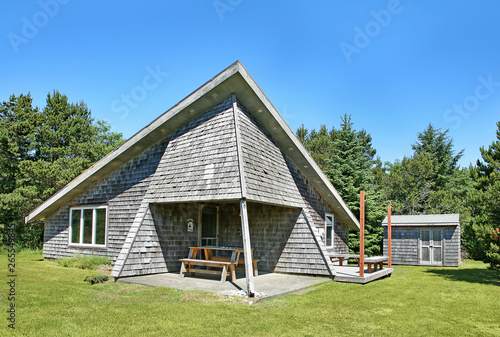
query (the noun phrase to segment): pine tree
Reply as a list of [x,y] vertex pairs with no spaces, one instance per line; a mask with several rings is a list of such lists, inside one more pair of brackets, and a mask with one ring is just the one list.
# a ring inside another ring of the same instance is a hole
[[434,188],[433,170],[433,166],[432,162],[425,153],[408,157],[404,157],[402,161],[397,161],[393,164],[389,166],[389,173],[384,184],[384,189],[388,198],[391,202],[392,207],[395,214],[423,214],[427,213],[427,208],[428,200]]
[[388,165],[388,173],[385,177],[379,174],[378,181],[380,181],[386,197],[391,203],[396,214],[426,214],[450,212],[463,214],[466,218],[469,214],[469,210],[463,207],[458,207],[469,195],[472,189],[471,182],[467,180],[467,169],[458,169],[458,160],[463,156],[463,150],[456,154],[454,150],[453,141],[447,134],[448,130],[443,132],[429,124],[425,130],[417,135],[417,142],[411,146],[414,151],[412,156],[404,158]]
[[[30,94],[17,96],[11,95],[9,100],[0,104],[0,221],[0,243],[5,243],[5,237],[4,232],[7,226],[14,224],[22,224],[21,220],[27,209],[27,204],[26,199],[19,190],[22,167],[23,162],[30,161],[35,159],[35,152],[33,149],[35,142],[35,134],[38,123],[38,109],[32,106],[32,99]],[[41,235],[41,227],[33,224],[37,237]]]
[[[341,119],[340,129],[333,128],[328,132],[326,126],[322,126],[318,133],[314,129],[309,133],[303,126],[297,130],[298,137],[304,144],[348,206],[353,212],[355,216],[359,218],[359,199],[360,191],[364,190],[366,195],[365,210],[366,227],[365,240],[366,254],[371,255],[381,254],[383,230],[380,223],[385,215],[384,206],[378,200],[383,198],[373,185],[372,168],[375,162],[374,158],[376,151],[371,144],[371,137],[365,130],[357,131],[353,128],[350,115],[344,115]],[[359,232],[350,232],[349,246],[352,251],[357,251],[359,247]]]
[[303,124],[302,126],[298,128],[297,133],[298,137],[309,152],[313,158],[320,168],[324,171],[327,169],[328,165],[327,160],[331,157],[332,153],[332,143],[335,138],[336,131],[333,127],[330,131],[327,130],[326,125],[321,125],[319,131],[312,129],[310,134]]
[[472,238],[476,247],[476,251],[483,251],[484,255],[481,256],[485,262],[489,263],[491,269],[500,270],[500,239],[499,241],[500,227],[500,120],[497,124],[496,136],[497,140],[492,142],[488,149],[481,147],[480,150],[483,161],[478,160],[475,168],[471,170],[471,174],[476,183],[479,195],[479,214],[475,218],[475,222],[473,226],[474,234]]
[[47,94],[47,106],[41,112],[37,107],[33,107],[30,95],[11,96],[9,100],[0,104],[0,166],[0,224],[0,232],[7,225],[15,224],[18,237],[18,243],[32,248],[41,246],[43,232],[43,221],[35,221],[25,226],[23,219],[31,210],[60,189],[79,174],[122,142],[122,136],[111,132],[108,124],[101,121],[95,122],[91,116],[91,112],[83,102],[77,104],[69,103],[66,96],[54,90],[53,94]]
[[453,140],[447,135],[449,131],[447,130],[443,132],[439,129],[434,128],[430,123],[427,128],[422,132],[418,134],[418,139],[416,143],[411,146],[415,155],[420,155],[425,154],[432,163],[433,171],[432,179],[434,183],[434,190],[436,190],[444,187],[447,181],[453,174],[455,169],[457,168],[459,159],[463,156],[463,149],[456,155],[453,148]]

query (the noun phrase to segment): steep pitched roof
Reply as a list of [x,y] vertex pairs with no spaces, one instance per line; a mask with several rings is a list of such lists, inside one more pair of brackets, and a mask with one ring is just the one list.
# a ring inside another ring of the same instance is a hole
[[304,206],[304,201],[288,165],[289,160],[267,132],[261,128],[246,109],[238,103],[236,94],[177,130],[169,139],[168,145],[151,180],[145,199],[150,203],[187,202],[197,201],[238,200],[245,198],[250,201],[300,208]]
[[[391,216],[391,225],[400,226],[430,226],[459,225],[459,214],[427,214],[425,215],[395,215]],[[388,217],[386,216],[382,223],[383,226],[388,226]]]
[[250,112],[255,120],[272,138],[278,147],[283,151],[311,182],[331,206],[352,229],[359,229],[359,223],[327,178],[254,80],[240,62],[237,61],[231,65],[141,130],[120,146],[100,160],[35,209],[25,218],[26,222],[44,217],[52,212],[95,183],[120,167],[147,149],[163,139],[172,135],[180,128],[229,97],[235,94],[239,102]]
[[168,144],[155,172],[152,177],[145,199],[150,203],[157,203],[226,200],[236,200],[241,199],[240,172],[237,157],[237,146],[231,98],[201,115],[176,131],[169,139]]

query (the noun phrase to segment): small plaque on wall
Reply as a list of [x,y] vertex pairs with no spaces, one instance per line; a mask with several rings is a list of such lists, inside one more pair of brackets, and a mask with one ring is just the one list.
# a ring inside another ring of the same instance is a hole
[[193,232],[194,230],[194,223],[193,219],[189,218],[187,220],[187,228],[188,232]]

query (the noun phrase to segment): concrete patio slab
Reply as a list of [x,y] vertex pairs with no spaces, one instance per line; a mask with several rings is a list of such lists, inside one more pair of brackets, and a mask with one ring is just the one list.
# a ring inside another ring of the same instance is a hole
[[[164,273],[159,274],[118,278],[117,282],[132,283],[150,286],[161,286],[183,290],[196,290],[229,293],[235,293],[239,291],[246,291],[246,280],[244,274],[237,273],[237,278],[235,282],[228,281],[223,283],[220,282],[220,277],[213,277],[204,275],[188,276],[180,278],[178,273]],[[256,291],[256,297],[263,299],[268,299],[277,297],[292,293],[305,293],[304,289],[327,282],[332,282],[332,278],[274,273],[262,273],[253,279]]]

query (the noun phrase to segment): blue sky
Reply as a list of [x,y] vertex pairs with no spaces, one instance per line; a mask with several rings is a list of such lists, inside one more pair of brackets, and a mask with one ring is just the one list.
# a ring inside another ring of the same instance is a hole
[[460,164],[466,166],[480,157],[479,147],[489,145],[495,138],[496,123],[500,116],[500,1],[432,1],[428,0],[372,1],[261,1],[237,0],[120,2],[60,0],[36,1],[4,1],[0,6],[0,71],[0,100],[7,100],[11,94],[31,93],[36,105],[43,108],[47,93],[55,89],[67,95],[71,101],[85,101],[95,118],[109,121],[114,132],[121,132],[128,138],[236,60],[241,61],[294,131],[303,123],[307,128],[319,128],[321,124],[338,127],[342,115],[351,114],[355,129],[365,128],[373,137],[373,144],[382,161],[393,161],[412,154],[411,145],[429,123],[444,130],[448,129],[457,150],[466,149]]

